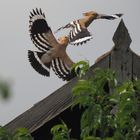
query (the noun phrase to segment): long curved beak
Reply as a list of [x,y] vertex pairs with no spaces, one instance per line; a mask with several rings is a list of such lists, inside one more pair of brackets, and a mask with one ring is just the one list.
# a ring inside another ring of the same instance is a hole
[[103,14],[97,14],[99,15],[95,18],[98,19],[104,19],[113,20],[119,18],[124,14],[120,13],[118,14],[109,15]]

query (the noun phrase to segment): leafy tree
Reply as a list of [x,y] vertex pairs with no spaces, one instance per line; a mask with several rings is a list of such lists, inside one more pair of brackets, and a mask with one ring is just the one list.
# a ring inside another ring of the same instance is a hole
[[70,140],[70,131],[65,123],[62,121],[62,124],[55,125],[51,130],[51,132],[53,135],[53,140],[61,140],[59,139],[64,140]]
[[[86,80],[80,78],[76,85],[73,89],[73,103],[72,107],[78,105],[80,109],[81,107],[85,108],[85,109],[81,117],[81,139],[84,140],[138,140],[140,135],[140,113],[139,109],[140,105],[140,80],[128,81],[121,84],[118,83],[116,77],[115,72],[109,69],[107,70],[96,69],[94,72],[94,76]],[[70,140],[70,137],[65,137],[63,132],[70,135],[70,131],[67,127],[63,122],[61,125],[57,125],[57,129],[62,128],[57,134],[57,138],[52,140]],[[82,70],[82,74],[86,72],[88,66],[81,62],[75,65],[77,68],[79,64],[85,65],[84,69]],[[52,133],[54,139],[56,134],[57,133]],[[51,129],[55,129],[55,126]],[[78,75],[81,77],[81,74]],[[58,137],[61,135],[61,138]]]
[[78,105],[83,107],[86,108],[81,118],[81,137],[84,138],[90,136],[95,136],[98,130],[99,134],[100,132],[101,137],[103,137],[109,133],[109,129],[108,129],[106,129],[108,124],[108,127],[108,128],[112,127],[110,125],[112,124],[107,123],[113,120],[112,116],[113,117],[110,113],[113,104],[108,104],[110,95],[109,97],[108,89],[106,92],[105,87],[107,84],[107,82],[109,87],[114,86],[116,81],[115,76],[115,74],[109,70],[105,71],[98,69],[97,69],[95,73],[96,73],[94,77],[89,80],[79,80],[76,86],[74,87],[73,92],[73,106]]
[[33,140],[33,139],[31,135],[26,128],[19,128],[16,130],[14,134],[9,133],[4,127],[0,127],[0,140]]
[[8,99],[8,98],[10,95],[10,87],[9,83],[4,81],[0,80],[0,95],[2,98],[3,99]]
[[0,126],[0,140],[11,140],[11,134],[7,132],[8,131],[4,128]]
[[32,136],[31,135],[26,128],[18,128],[14,134],[13,136],[13,140],[33,140]]
[[87,72],[89,68],[89,61],[80,61],[76,63],[72,66],[72,71],[73,69],[79,78],[80,76],[80,78],[85,75],[86,71]]

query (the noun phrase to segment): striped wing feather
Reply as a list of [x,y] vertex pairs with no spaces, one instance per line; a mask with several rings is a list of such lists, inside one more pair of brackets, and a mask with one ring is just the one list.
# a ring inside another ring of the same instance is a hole
[[42,51],[48,51],[50,48],[55,46],[59,44],[58,43],[53,34],[50,27],[49,26],[45,18],[45,14],[43,13],[41,9],[38,9],[34,10],[30,13],[29,28],[30,35],[31,39],[37,48]]

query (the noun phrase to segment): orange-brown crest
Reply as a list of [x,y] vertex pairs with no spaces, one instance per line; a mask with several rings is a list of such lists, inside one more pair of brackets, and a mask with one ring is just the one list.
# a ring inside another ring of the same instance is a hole
[[84,16],[95,16],[95,18],[98,14],[97,13],[93,11],[91,11],[83,13]]

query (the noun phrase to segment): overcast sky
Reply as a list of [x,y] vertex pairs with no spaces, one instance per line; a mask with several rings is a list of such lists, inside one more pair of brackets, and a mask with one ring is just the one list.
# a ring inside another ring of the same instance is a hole
[[[31,107],[36,103],[50,94],[66,83],[56,77],[52,71],[50,77],[44,77],[40,75],[31,67],[27,57],[27,49],[36,50],[36,48],[33,44],[30,39],[28,30],[29,12],[34,8],[41,8],[45,12],[48,23],[52,29],[54,31],[61,26],[71,21],[82,17],[82,13],[88,11],[93,10],[102,13],[107,14],[124,13],[123,19],[129,31],[130,35],[132,39],[131,48],[134,51],[138,54],[140,54],[140,13],[140,0],[86,0],[10,0],[1,0],[0,3],[0,55],[0,79],[5,79],[11,83],[11,90],[12,94],[11,98],[7,102],[0,100],[0,125],[4,125]],[[121,19],[118,19],[113,21],[101,20],[97,20],[93,23],[91,25],[89,29],[93,35],[93,39],[85,45],[76,47],[69,45],[67,51],[73,61],[89,60],[91,66],[99,56],[108,51],[113,47],[112,37]],[[55,35],[58,37],[67,32],[62,32]]]

